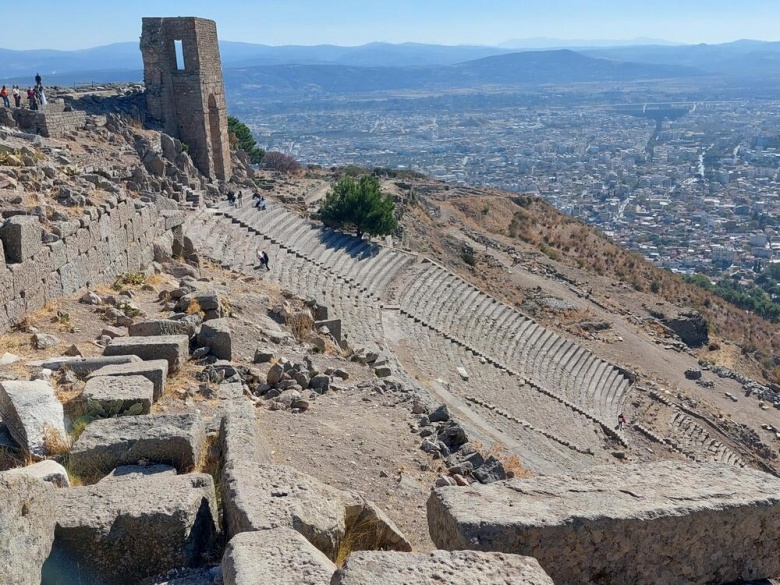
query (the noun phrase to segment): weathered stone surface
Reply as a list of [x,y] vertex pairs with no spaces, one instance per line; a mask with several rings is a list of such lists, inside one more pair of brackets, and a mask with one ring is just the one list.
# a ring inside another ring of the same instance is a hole
[[109,474],[105,477],[101,479],[98,483],[115,482],[119,481],[136,480],[141,479],[148,476],[160,474],[171,475],[177,475],[177,469],[171,466],[162,464],[151,464],[149,465],[130,465],[120,466],[116,468]]
[[64,467],[55,461],[51,460],[45,460],[23,467],[15,468],[5,472],[9,475],[23,475],[44,481],[57,487],[66,488],[70,486],[68,475]]
[[272,349],[268,348],[257,348],[254,355],[254,363],[266,363],[270,362],[275,359],[276,355]]
[[223,471],[222,492],[225,510],[232,509],[228,522],[228,535],[232,536],[238,533],[282,527],[294,528],[333,561],[336,557],[339,543],[352,526],[360,525],[362,539],[384,549],[408,551],[411,547],[392,522],[377,508],[356,493],[338,490],[290,467],[243,461]]
[[278,528],[270,530],[241,533],[232,538],[228,544],[222,559],[224,585],[256,585],[262,583],[272,583],[276,585],[328,585],[336,567],[326,556],[307,541],[300,533],[288,528]]
[[40,350],[49,348],[58,345],[62,341],[54,335],[43,333],[35,333],[32,340],[35,348]]
[[188,320],[157,319],[143,321],[129,325],[128,330],[130,336],[149,336],[186,335],[190,338],[195,337],[199,330],[199,326]]
[[43,248],[42,237],[42,230],[39,218],[35,216],[28,216],[20,215],[9,218],[0,227],[0,240],[2,241],[7,263],[20,263],[32,257]]
[[154,385],[148,378],[140,375],[131,376],[93,376],[87,382],[81,396],[87,401],[88,407],[91,402],[96,402],[109,412],[114,404],[120,401],[119,414],[124,413],[136,404],[141,405],[141,414],[148,414],[153,401]]
[[11,435],[18,444],[34,455],[42,457],[46,455],[46,439],[64,439],[67,435],[65,430],[63,409],[56,397],[53,388],[48,382],[37,380],[35,381],[0,381],[0,415],[7,426]]
[[222,400],[240,400],[243,396],[244,392],[242,384],[239,382],[224,382],[219,385],[217,392],[217,397]]
[[271,366],[268,371],[266,376],[266,380],[268,384],[276,384],[281,380],[284,373],[284,367],[278,363]]
[[72,447],[70,461],[75,473],[88,476],[105,475],[118,466],[135,464],[141,461],[171,465],[182,471],[190,470],[200,459],[205,443],[205,428],[198,414],[164,414],[124,417],[98,420],[89,424]]
[[57,505],[55,543],[43,571],[46,585],[68,585],[75,583],[90,585],[109,583],[120,585],[135,585],[147,577],[163,573],[174,567],[186,567],[198,565],[216,533],[217,506],[212,477],[205,474],[195,474],[171,476],[158,474],[134,480],[111,482],[57,491]]
[[596,467],[571,476],[549,476],[459,488],[444,487],[433,491],[427,503],[430,535],[437,547],[450,550],[469,549],[533,555],[556,583],[607,582],[611,584],[716,583],[765,578],[780,574],[780,557],[766,552],[780,548],[780,479],[757,471],[729,466],[664,462],[652,464]]
[[71,357],[67,356],[45,360],[31,362],[27,362],[27,366],[46,368],[44,369],[58,370],[64,367],[70,369],[77,377],[83,377],[98,369],[111,365],[117,365],[135,363],[139,363],[143,360],[134,355],[125,355],[123,356],[102,356],[85,358]]
[[49,484],[25,474],[0,472],[0,553],[0,580],[6,585],[41,585],[41,569],[50,552],[54,538],[56,511],[54,496],[55,489]]
[[439,550],[429,553],[405,553],[381,551],[353,551],[347,558],[345,563],[333,576],[331,585],[379,585],[383,584],[428,585],[432,583],[445,583],[449,585],[504,585],[510,583],[514,585],[553,585],[553,581],[543,570],[536,559],[512,554],[465,551],[453,552]]
[[156,402],[165,392],[165,384],[168,372],[168,362],[163,359],[157,360],[141,361],[138,357],[135,362],[125,364],[114,364],[103,367],[92,372],[88,378],[103,376],[114,376],[118,377],[127,376],[143,376],[152,382],[153,386],[153,400]]
[[199,346],[205,346],[210,348],[210,353],[219,359],[232,360],[232,350],[231,329],[229,319],[225,318],[220,319],[213,319],[203,324],[197,338]]
[[135,355],[144,360],[150,360],[165,359],[168,363],[169,370],[177,370],[187,361],[189,354],[189,338],[185,335],[172,335],[170,336],[155,336],[143,337],[137,336],[112,339],[110,343],[104,350],[104,355],[108,356],[123,355]]

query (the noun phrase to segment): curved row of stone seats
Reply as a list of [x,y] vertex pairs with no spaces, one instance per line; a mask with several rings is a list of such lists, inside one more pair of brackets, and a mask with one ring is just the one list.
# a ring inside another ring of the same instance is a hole
[[607,429],[611,429],[622,411],[630,383],[618,369],[558,334],[539,325],[509,306],[499,302],[436,263],[427,261],[420,264],[410,283],[400,294],[399,301],[402,312],[487,359],[534,382],[539,388],[544,388],[587,411]]
[[[507,372],[490,363],[483,363],[475,355],[424,326],[409,319],[399,319],[404,342],[410,354],[416,356],[414,366],[426,377],[445,377],[450,393],[470,403],[469,407],[491,423],[493,427],[520,443],[530,464],[541,459],[559,469],[574,469],[589,466],[604,460],[603,447],[604,436],[598,424]],[[465,368],[469,380],[463,380],[456,371],[458,367]]]
[[379,297],[384,289],[404,270],[416,262],[417,256],[406,252],[384,247],[352,235],[314,225],[277,205],[273,205],[267,212],[249,208],[224,208],[220,211],[246,227],[251,228],[266,236],[271,240],[354,284],[363,290]]
[[675,437],[672,441],[672,445],[698,461],[720,463],[744,467],[746,463],[740,456],[727,446],[710,436],[706,429],[700,425],[691,417],[682,411],[677,411],[670,422],[675,432]]
[[[243,228],[222,215],[205,212],[190,219],[186,226],[186,233],[203,256],[209,258],[224,267],[271,282],[306,298],[314,298],[329,307],[330,317],[342,319],[342,333],[353,347],[361,346],[375,350],[383,337],[379,304],[344,279],[337,276],[268,238]],[[265,250],[270,258],[270,272],[260,268],[257,263],[256,254],[258,248]]]

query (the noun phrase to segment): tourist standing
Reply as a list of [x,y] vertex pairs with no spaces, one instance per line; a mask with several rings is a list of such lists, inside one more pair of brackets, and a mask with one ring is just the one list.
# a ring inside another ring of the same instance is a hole
[[10,103],[8,97],[8,91],[5,85],[2,85],[2,87],[0,90],[0,98],[2,98],[3,104],[5,107],[10,108]]
[[12,92],[14,99],[16,109],[21,107],[21,97],[20,92],[18,86],[14,85],[12,89]]
[[37,101],[35,93],[33,88],[29,87],[27,91],[27,95],[29,107],[29,109],[33,110],[37,110]]
[[240,189],[238,192],[237,199],[237,206],[235,207],[242,208],[243,206],[243,193]]
[[35,82],[36,86],[40,86],[42,83],[42,79],[39,73],[36,73],[35,80]]

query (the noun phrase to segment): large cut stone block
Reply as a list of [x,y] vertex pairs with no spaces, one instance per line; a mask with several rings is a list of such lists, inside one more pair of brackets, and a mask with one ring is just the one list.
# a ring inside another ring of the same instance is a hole
[[278,528],[256,532],[246,532],[235,536],[228,544],[222,559],[222,565],[224,585],[255,585],[263,583],[278,585],[329,585],[336,567],[326,556],[307,541],[300,533],[288,528]]
[[23,467],[14,468],[4,473],[10,475],[25,475],[51,484],[57,487],[66,488],[70,486],[69,478],[65,469],[62,465],[53,460],[48,459]]
[[22,447],[37,456],[42,457],[47,454],[47,440],[63,441],[67,436],[65,429],[63,407],[57,399],[53,388],[48,382],[37,380],[35,381],[0,381],[0,414],[14,440]]
[[187,335],[190,339],[196,336],[199,330],[199,326],[188,320],[158,319],[142,321],[128,326],[129,335],[136,337],[140,336]]
[[106,475],[117,466],[136,464],[140,461],[171,465],[181,471],[189,471],[199,462],[205,445],[205,428],[198,414],[163,414],[132,416],[97,420],[88,425],[71,449],[70,461],[73,471],[90,479],[100,475]]
[[355,492],[337,490],[289,466],[269,465],[243,460],[239,465],[235,460],[223,469],[221,487],[229,536],[244,532],[283,527],[293,528],[302,534],[331,560],[336,560],[339,544],[350,529],[360,526],[362,541],[370,546],[387,550],[411,551],[409,543],[392,522],[374,505]]
[[51,555],[43,569],[46,585],[97,584],[135,585],[148,577],[164,573],[173,568],[198,566],[216,533],[217,508],[213,479],[207,474],[171,475],[159,474],[132,480],[111,482],[57,491],[55,540]]
[[127,355],[123,356],[101,356],[84,358],[63,356],[44,360],[38,360],[25,363],[30,367],[37,367],[54,370],[58,370],[66,368],[72,371],[77,376],[82,378],[94,371],[109,365],[116,365],[143,362],[140,358],[134,355]]
[[148,414],[153,401],[154,385],[148,378],[138,375],[132,376],[99,376],[91,377],[87,382],[82,393],[82,397],[87,403],[88,411],[94,404],[99,404],[102,409],[110,415],[125,413],[136,406],[140,405],[140,410],[134,414]]
[[219,359],[232,360],[232,350],[231,329],[229,319],[224,318],[210,320],[204,323],[198,336],[198,345],[210,348],[210,353]]
[[168,371],[168,362],[163,359],[159,360],[141,361],[140,359],[136,362],[125,364],[114,364],[103,367],[92,372],[88,379],[100,376],[113,376],[117,377],[132,376],[143,376],[150,380],[153,384],[153,399],[155,402],[165,393],[165,384]]
[[780,556],[767,553],[780,548],[780,479],[760,472],[728,466],[666,462],[653,464],[597,467],[573,475],[541,477],[460,488],[440,488],[433,491],[427,503],[430,535],[438,548],[452,550],[467,549],[508,552],[535,557],[556,583],[579,583],[602,582],[614,585],[670,583],[719,583],[766,578],[780,574]]
[[135,355],[144,360],[164,359],[168,361],[169,369],[176,371],[187,361],[189,353],[189,338],[185,335],[173,335],[169,336],[129,337],[119,337],[112,339],[104,351],[104,355],[110,356],[115,355]]
[[553,585],[553,581],[543,570],[536,559],[512,554],[465,551],[452,552],[438,550],[430,553],[405,553],[381,551],[360,551],[351,553],[342,567],[333,577],[330,585],[379,585],[384,584],[427,585],[441,582],[450,585],[504,585],[510,583],[514,585]]
[[10,585],[41,585],[41,569],[51,550],[54,537],[56,510],[54,499],[55,488],[49,484],[25,474],[0,473],[0,554],[0,582]]
[[0,226],[0,241],[2,241],[7,263],[20,263],[32,257],[42,249],[42,230],[39,218],[35,216],[13,216]]

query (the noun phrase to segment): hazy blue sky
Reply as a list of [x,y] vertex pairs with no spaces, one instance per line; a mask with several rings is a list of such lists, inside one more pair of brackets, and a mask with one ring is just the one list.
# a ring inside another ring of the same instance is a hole
[[373,41],[495,45],[511,39],[538,37],[565,39],[628,39],[646,37],[689,43],[715,43],[745,38],[772,40],[780,39],[780,0],[559,0],[226,0],[35,0],[4,2],[0,47],[12,49],[50,48],[73,49],[138,39],[142,16],[200,16],[216,20],[221,39],[269,44],[329,44],[355,45]]

